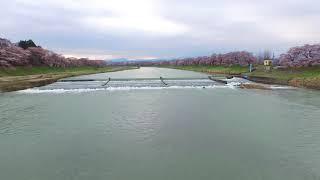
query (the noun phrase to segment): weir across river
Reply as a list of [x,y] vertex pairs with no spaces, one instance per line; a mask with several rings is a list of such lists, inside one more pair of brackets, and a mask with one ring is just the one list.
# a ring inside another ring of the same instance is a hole
[[[145,87],[166,86],[211,86],[217,84],[227,84],[228,82],[220,77],[221,78],[216,78],[212,76],[207,76],[209,77],[194,77],[184,78],[180,77],[174,78],[173,77],[167,78],[162,77],[156,78],[117,78],[97,79],[64,79],[57,81],[59,82],[66,83],[81,84],[85,85],[94,84],[94,83],[99,86],[99,83],[101,86],[118,87],[124,86],[135,87]],[[105,82],[102,85],[101,82]]]
[[[94,81],[108,81],[110,79],[113,81],[136,81],[156,80],[160,80],[161,77],[157,78],[117,78],[96,79],[62,79],[57,81],[60,82],[77,82]],[[180,78],[161,78],[164,80],[199,80],[208,79],[208,77],[204,77],[184,78],[178,77]]]

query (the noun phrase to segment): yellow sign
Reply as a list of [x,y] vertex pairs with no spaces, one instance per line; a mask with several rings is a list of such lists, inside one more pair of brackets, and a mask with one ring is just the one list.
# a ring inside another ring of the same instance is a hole
[[272,64],[272,60],[264,60],[264,65],[267,66],[271,66]]

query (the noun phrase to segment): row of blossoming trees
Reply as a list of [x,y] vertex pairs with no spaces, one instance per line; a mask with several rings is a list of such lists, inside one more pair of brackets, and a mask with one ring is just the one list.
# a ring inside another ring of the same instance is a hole
[[[139,65],[143,66],[162,65],[221,65],[225,66],[236,65],[247,66],[245,65],[263,63],[259,58],[246,51],[236,51],[238,52],[233,52],[222,54],[214,54],[210,56],[193,57],[189,58],[183,58],[171,60],[153,61],[136,61],[115,63],[113,64],[120,65]],[[303,67],[320,66],[320,44],[316,44],[312,45],[307,45],[295,47],[291,48],[288,52],[280,55],[280,58],[275,61],[275,65],[278,65],[286,67]]]
[[[163,61],[159,64],[182,65],[238,65],[242,65],[242,66],[250,64],[255,64],[262,63],[262,61],[258,61],[258,58],[254,56],[250,53],[245,51],[240,51],[236,52],[232,52],[224,54],[214,54],[210,57],[206,56],[191,58],[178,59],[173,61]],[[281,54],[279,59],[279,63],[278,65],[286,67],[307,67],[320,66],[320,44],[308,45],[307,45],[290,48],[290,50],[286,53]]]
[[168,64],[168,63],[172,65],[227,65],[225,66],[232,65],[243,65],[256,64],[257,62],[257,58],[252,55],[251,53],[244,51],[240,51],[236,52],[232,52],[224,54],[214,54],[210,56],[204,56],[193,58],[191,58],[177,59],[171,62],[162,62]]
[[[34,45],[27,47],[29,42],[28,42],[26,47],[26,43],[21,43],[15,44],[12,43],[8,40],[0,38],[0,67],[4,67],[27,66],[38,66],[61,67],[68,67],[91,66],[104,66],[106,61],[96,60],[91,60],[84,58],[79,59],[75,58],[66,58],[63,56],[53,52]],[[24,45],[19,47],[22,44]]]
[[187,58],[182,58],[171,60],[148,61],[134,61],[126,62],[114,63],[112,64],[121,65],[139,65],[143,66],[162,65],[178,65],[176,66],[183,65],[235,65],[246,65],[253,64],[257,63],[257,58],[252,55],[251,53],[244,51],[239,51],[237,52],[232,52],[224,54],[214,54],[210,56],[193,57]]
[[[19,44],[14,44],[7,40],[0,38],[0,67],[29,66],[39,66],[62,67],[92,66],[104,66],[106,61],[96,60],[91,60],[83,58],[79,59],[75,58],[66,58],[56,53],[36,46],[31,40],[17,43]],[[245,51],[238,51],[222,54],[214,54],[210,56],[205,56],[190,58],[183,58],[171,60],[153,61],[136,61],[112,63],[116,65],[140,65],[144,66],[161,65],[224,65],[222,66],[238,65],[245,66],[251,64],[256,64],[261,63],[255,55]],[[320,66],[320,44],[316,44],[312,45],[305,45],[291,48],[288,52],[280,55],[279,65],[287,67],[301,67]]]
[[280,65],[288,67],[302,67],[320,66],[320,44],[308,45],[307,43],[307,45],[295,47],[291,48],[287,53],[283,54],[281,54],[280,59]]

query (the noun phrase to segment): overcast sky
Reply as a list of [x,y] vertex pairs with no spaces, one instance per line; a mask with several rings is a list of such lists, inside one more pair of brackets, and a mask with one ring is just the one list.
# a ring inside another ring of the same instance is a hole
[[15,42],[21,39],[32,39],[38,44],[46,48],[68,56],[87,57],[95,59],[109,59],[122,57],[131,59],[140,58],[169,58],[207,55],[237,50],[245,50],[255,53],[268,49],[278,54],[293,46],[320,42],[320,0],[314,0],[193,0],[40,0],[0,0],[0,36]]

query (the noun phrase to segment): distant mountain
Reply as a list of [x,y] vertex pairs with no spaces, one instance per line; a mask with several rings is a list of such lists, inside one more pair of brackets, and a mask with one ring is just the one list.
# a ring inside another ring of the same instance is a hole
[[115,59],[105,60],[106,64],[113,65],[117,64],[119,65],[130,64],[149,63],[153,63],[163,61],[162,59],[130,59],[130,60],[126,58],[117,58]]
[[132,61],[143,62],[152,62],[161,61],[164,59],[136,59]]
[[109,63],[115,63],[124,62],[128,62],[129,60],[125,58],[115,58],[117,59],[104,60],[107,61]]
[[126,58],[118,58],[114,59],[104,60],[108,63],[116,63],[131,62],[153,62],[162,61],[166,59],[132,59],[130,60]]

